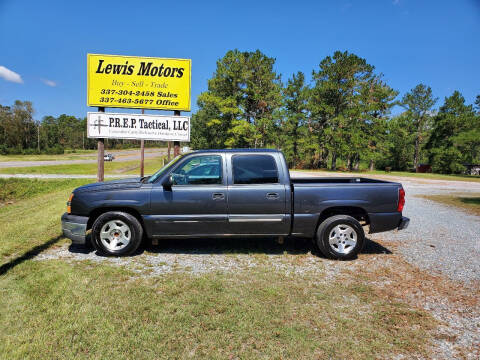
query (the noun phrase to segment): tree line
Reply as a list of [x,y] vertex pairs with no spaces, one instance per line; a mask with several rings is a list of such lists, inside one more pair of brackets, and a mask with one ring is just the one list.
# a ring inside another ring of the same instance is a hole
[[[49,116],[45,116],[39,121],[34,120],[34,110],[32,102],[16,100],[12,106],[4,106],[0,105],[0,154],[62,154],[67,149],[71,151],[80,150],[96,149],[97,145],[97,140],[93,138],[88,138],[86,133],[87,125],[87,121],[86,117],[80,118],[64,114],[57,117]],[[105,147],[112,149],[130,148],[139,146],[139,141],[135,140],[111,139],[105,139]],[[146,141],[146,146],[165,146],[164,142],[160,142]]]
[[[312,80],[308,83],[305,76],[300,70],[284,83],[274,69],[275,59],[267,56],[260,51],[250,52],[231,50],[218,60],[215,72],[208,82],[208,90],[200,94],[197,101],[198,110],[192,117],[192,144],[194,148],[255,147],[273,147],[283,150],[290,167],[311,169],[316,168],[359,170],[361,166],[371,169],[413,170],[423,163],[430,164],[434,172],[445,173],[458,173],[464,171],[464,163],[480,163],[480,95],[474,104],[467,104],[459,91],[444,99],[444,104],[436,108],[438,102],[429,86],[421,83],[400,98],[398,92],[387,84],[382,74],[376,72],[375,67],[362,58],[352,53],[336,51],[332,56],[326,56],[312,72]],[[404,109],[400,114],[392,116],[391,111],[396,104]]]
[[[284,82],[274,69],[275,59],[267,56],[260,51],[250,52],[231,50],[218,60],[215,72],[208,82],[208,89],[197,97],[198,111],[192,116],[191,145],[194,149],[264,147],[277,148],[283,151],[290,167],[310,169],[320,168],[353,170],[370,169],[412,170],[421,164],[430,164],[435,173],[458,173],[464,170],[463,164],[480,163],[480,94],[474,104],[467,104],[460,92],[456,90],[440,104],[429,86],[420,84],[402,96],[386,82],[382,74],[375,71],[375,67],[353,53],[336,51],[332,56],[326,56],[312,72],[310,82],[300,70]],[[39,121],[34,120],[34,110],[31,102],[18,100],[11,106],[0,106],[0,154],[41,153],[62,153],[66,149],[96,149],[96,140],[86,137],[86,119],[63,114],[57,117],[45,116]],[[108,148],[138,147],[138,141],[110,139],[105,143]],[[401,106],[403,111],[393,117],[391,111],[394,106]],[[158,142],[148,142],[147,146],[159,146]]]

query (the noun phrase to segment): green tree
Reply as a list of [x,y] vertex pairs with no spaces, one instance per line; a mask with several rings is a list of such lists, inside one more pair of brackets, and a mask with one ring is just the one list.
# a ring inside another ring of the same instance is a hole
[[320,62],[319,71],[313,71],[313,77],[315,85],[311,92],[309,105],[314,123],[314,127],[319,134],[319,140],[326,151],[331,154],[331,169],[336,170],[337,157],[345,157],[349,170],[358,169],[361,154],[371,161],[371,167],[378,154],[382,140],[381,134],[386,134],[386,117],[398,93],[382,82],[382,76],[374,74],[374,67],[358,56],[347,52],[336,51],[332,57],[328,56]]
[[221,59],[217,61],[217,67],[213,76],[208,82],[208,90],[199,96],[198,103],[199,109],[192,119],[192,138],[194,134],[196,139],[192,145],[206,147],[262,147],[275,141],[275,123],[274,114],[281,105],[281,86],[280,77],[273,69],[275,59],[266,56],[258,50],[254,52],[241,52],[237,50],[231,50]]
[[415,141],[416,133],[414,125],[410,118],[408,112],[403,113],[394,117],[387,122],[387,135],[384,144],[386,150],[381,160],[382,167],[390,167],[394,169],[404,171],[412,168],[415,149],[414,145]]
[[414,168],[416,169],[419,163],[420,159],[422,144],[426,136],[426,132],[430,124],[431,120],[430,112],[438,99],[433,97],[431,88],[423,84],[419,84],[404,96],[402,100],[402,104],[408,112],[409,116],[413,123],[416,132],[414,148],[413,163]]
[[15,152],[20,152],[24,149],[31,147],[35,147],[37,136],[37,127],[33,118],[34,111],[32,103],[28,101],[15,100],[13,107],[3,107],[0,111],[0,118],[4,141],[4,146],[11,149],[16,149]]
[[432,165],[433,171],[443,173],[458,173],[464,170],[463,163],[469,163],[479,161],[480,145],[480,124],[478,116],[475,113],[472,105],[466,105],[464,97],[457,90],[449,97],[445,98],[444,104],[440,108],[438,113],[433,120],[433,126],[431,135],[426,147],[430,152],[429,158]]
[[283,89],[284,107],[282,117],[281,129],[282,149],[290,166],[295,168],[299,162],[301,155],[300,150],[301,140],[305,138],[308,130],[305,125],[308,117],[308,88],[305,83],[305,76],[301,71],[296,74],[293,74],[292,78],[287,81],[287,86]]
[[385,144],[387,133],[387,122],[391,109],[394,104],[394,100],[399,93],[390,87],[382,80],[382,75],[375,75],[363,84],[360,91],[358,104],[356,105],[358,113],[354,119],[357,130],[350,132],[352,137],[358,138],[357,142],[352,142],[355,146],[351,150],[349,170],[359,170],[359,166],[360,156],[369,161],[369,169],[373,171],[375,162],[383,157],[387,149]]
[[347,52],[336,51],[332,57],[328,56],[319,63],[319,70],[312,73],[315,83],[310,101],[310,106],[316,129],[320,134],[319,138],[331,155],[331,169],[336,171],[337,156],[345,155],[349,152],[348,131],[355,131],[349,123],[354,115],[356,101],[355,96],[359,95],[361,83],[372,77],[373,67],[367,64],[365,60]]

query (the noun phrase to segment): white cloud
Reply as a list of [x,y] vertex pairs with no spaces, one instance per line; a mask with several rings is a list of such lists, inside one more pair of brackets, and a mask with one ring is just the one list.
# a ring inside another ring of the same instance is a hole
[[47,85],[52,87],[56,87],[57,85],[57,83],[51,80],[45,79],[41,79],[42,82]]
[[18,83],[23,83],[23,81],[20,75],[14,72],[3,66],[0,66],[0,78],[2,78],[7,81]]

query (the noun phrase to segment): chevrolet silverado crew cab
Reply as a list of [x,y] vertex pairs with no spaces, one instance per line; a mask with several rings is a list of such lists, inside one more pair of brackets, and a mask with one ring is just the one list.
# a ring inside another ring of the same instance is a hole
[[198,151],[177,157],[153,175],[148,177],[94,183],[76,188],[70,196],[66,213],[62,217],[63,234],[75,243],[85,244],[89,233],[91,242],[98,252],[108,255],[130,255],[137,249],[143,238],[152,239],[207,237],[281,237],[288,236],[310,238],[325,256],[336,259],[351,259],[363,248],[365,238],[363,226],[368,226],[369,232],[373,233],[406,228],[410,220],[402,215],[405,193],[400,183],[358,177],[346,178],[303,178],[291,179],[284,156],[280,151],[261,149],[231,149]]

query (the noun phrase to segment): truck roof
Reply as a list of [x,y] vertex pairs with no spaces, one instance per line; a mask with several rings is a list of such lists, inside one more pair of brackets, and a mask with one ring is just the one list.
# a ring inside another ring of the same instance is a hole
[[279,150],[275,149],[263,149],[255,148],[257,149],[247,148],[238,148],[234,149],[217,149],[197,150],[193,152],[197,153],[201,153],[206,152],[206,153],[211,152],[224,152],[228,153],[237,152],[251,152],[255,153],[276,152],[280,152]]

